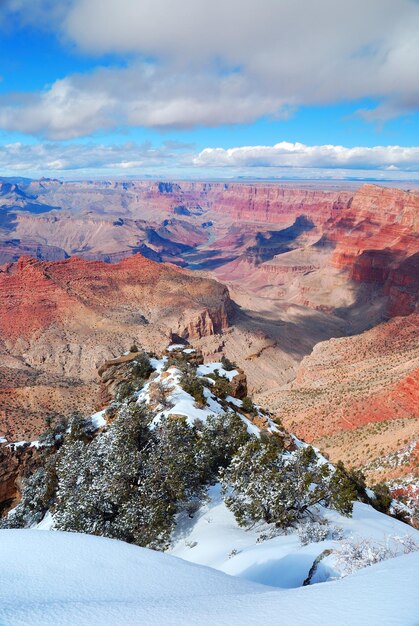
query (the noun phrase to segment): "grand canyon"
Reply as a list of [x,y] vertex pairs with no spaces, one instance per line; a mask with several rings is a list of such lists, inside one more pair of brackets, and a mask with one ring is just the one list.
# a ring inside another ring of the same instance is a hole
[[0,626],[243,626],[291,624],[298,626],[416,626],[419,622],[419,227],[419,4],[417,0],[175,0],[0,0]]
[[394,488],[411,484],[417,463],[418,325],[417,313],[419,255],[418,238],[419,192],[375,185],[266,183],[101,181],[65,182],[54,179],[1,181],[0,187],[1,226],[0,251],[0,435],[10,441],[33,440],[40,434],[47,414],[54,420],[73,412],[98,410],[103,402],[97,368],[136,343],[151,351],[161,351],[173,336],[189,341],[209,361],[223,353],[243,368],[254,400],[270,410],[274,419],[308,442],[313,443],[334,462],[340,459],[350,466],[364,471],[370,481],[389,480]]

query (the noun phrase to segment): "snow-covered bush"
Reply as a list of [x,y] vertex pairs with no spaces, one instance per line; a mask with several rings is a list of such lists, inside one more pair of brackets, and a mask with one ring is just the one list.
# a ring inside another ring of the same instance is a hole
[[166,544],[171,531],[175,516],[182,504],[194,499],[202,493],[201,471],[195,460],[197,432],[186,424],[186,419],[162,419],[157,429],[149,429],[151,417],[143,406],[130,405],[121,409],[117,418],[106,431],[100,434],[89,444],[81,440],[71,440],[64,445],[57,465],[58,485],[54,525],[56,529],[101,535],[120,539],[143,546],[161,547]]
[[312,521],[311,520],[304,523],[300,523],[297,527],[297,534],[299,538],[302,545],[307,545],[311,543],[315,543],[323,541],[328,538],[329,532],[329,525],[327,521],[328,520]]
[[390,536],[383,542],[374,542],[368,539],[351,537],[341,543],[335,553],[337,563],[343,577],[366,567],[387,559],[392,558],[400,554],[405,554],[419,550],[419,546],[410,534],[404,536]]
[[227,467],[230,463],[233,457],[238,451],[249,439],[246,427],[244,423],[236,413],[230,411],[221,415],[209,415],[205,423],[196,423],[199,434],[197,445],[197,462],[201,466],[205,479],[211,482],[217,477],[219,469]]
[[317,504],[330,505],[343,514],[350,514],[352,510],[352,500],[356,498],[350,484],[343,473],[337,471],[332,473],[326,463],[320,463],[312,447],[301,448],[291,453],[284,453],[279,441],[272,437],[265,440],[252,439],[240,449],[227,469],[222,472],[221,478],[226,504],[233,512],[239,524],[245,526],[261,520],[279,527],[287,527],[306,517],[310,508]]
[[202,380],[196,375],[196,371],[191,366],[186,367],[182,373],[180,383],[183,389],[194,398],[197,403],[201,405],[205,404],[204,387]]
[[46,462],[45,467],[40,467],[30,476],[24,479],[21,500],[17,506],[10,512],[6,518],[0,519],[0,528],[21,528],[30,527],[40,522],[51,504],[52,504],[56,488],[56,478],[54,465],[51,459]]
[[131,369],[131,375],[135,382],[140,381],[144,381],[149,378],[151,374],[154,370],[151,364],[148,354],[142,353],[134,360]]
[[310,543],[314,543],[323,541],[327,539],[336,540],[342,539],[343,535],[343,529],[337,525],[331,526],[326,519],[323,518],[318,520],[308,520],[305,522],[298,524],[297,529],[297,534],[302,545],[307,545]]

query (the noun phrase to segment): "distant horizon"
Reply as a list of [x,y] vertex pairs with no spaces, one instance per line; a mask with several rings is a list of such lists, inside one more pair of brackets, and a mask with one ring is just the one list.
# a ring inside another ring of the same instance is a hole
[[192,183],[211,183],[252,184],[274,184],[290,186],[296,184],[300,186],[312,186],[317,185],[352,188],[357,188],[365,184],[372,184],[378,186],[397,188],[404,190],[419,189],[419,179],[401,180],[367,178],[363,179],[349,178],[336,179],[330,178],[290,178],[272,178],[240,177],[232,178],[210,177],[189,178],[173,176],[169,177],[130,175],[126,176],[117,175],[109,176],[99,174],[95,176],[75,177],[62,177],[42,176],[38,177],[4,176],[0,174],[0,181],[12,182],[18,184],[22,181],[26,183],[34,181],[58,181],[64,183],[103,182],[144,182],[157,183],[161,182]]

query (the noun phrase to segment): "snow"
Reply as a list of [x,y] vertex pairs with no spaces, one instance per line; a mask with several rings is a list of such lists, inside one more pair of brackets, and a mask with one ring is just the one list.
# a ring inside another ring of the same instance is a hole
[[213,362],[215,363],[210,363],[198,366],[197,371],[198,376],[207,376],[210,374],[214,374],[217,369],[219,376],[226,377],[230,382],[237,374],[238,376],[238,371],[234,369],[235,370],[228,371],[224,369],[221,362]]
[[185,348],[184,344],[172,344],[168,346],[167,351],[170,352],[179,350],[183,350]]
[[96,413],[91,416],[91,422],[95,429],[98,429],[103,427],[107,425],[107,421],[104,417],[105,413],[105,409]]
[[[285,588],[300,587],[306,578],[314,561],[325,549],[338,547],[338,541],[328,540],[302,546],[296,532],[280,535],[258,543],[258,537],[262,534],[268,535],[272,528],[265,524],[260,524],[249,529],[239,527],[233,515],[224,503],[219,484],[209,488],[209,501],[201,507],[192,520],[185,513],[179,517],[169,553],[191,562],[212,567],[229,574],[255,582]],[[419,532],[399,521],[382,514],[365,504],[357,502],[354,504],[353,517],[349,518],[329,509],[321,508],[322,515],[327,518],[331,526],[336,526],[342,529],[343,538],[365,538],[384,544],[390,536],[410,534],[419,544]],[[333,554],[323,560],[318,572],[323,579],[340,576],[340,569]],[[238,553],[231,556],[233,550]]]
[[159,374],[162,372],[168,359],[166,358],[168,357],[163,357],[162,359],[152,358],[150,358],[150,363],[153,369]]
[[195,349],[191,348],[187,348],[189,349],[185,349],[184,348],[183,353],[188,354],[190,354],[195,353]]
[[1,436],[0,437],[0,444],[7,443],[7,439]]
[[44,517],[35,527],[37,530],[48,531],[52,529],[53,523],[53,517],[49,510],[47,512]]
[[173,557],[113,540],[79,534],[25,530],[1,530],[0,535],[0,622],[3,626],[75,626],[155,626],[218,625],[297,624],[301,626],[372,626],[415,626],[419,612],[417,589],[417,573],[419,565],[419,552],[383,562],[340,580],[298,589],[277,589],[234,578],[206,567],[197,566]]
[[229,395],[226,396],[226,401],[235,406],[240,408],[241,407],[243,403],[242,400],[235,398]]
[[[161,383],[168,392],[166,398],[169,408],[162,408],[156,414],[151,425],[156,426],[163,416],[178,415],[185,416],[189,425],[193,425],[196,420],[205,422],[210,415],[219,414],[224,414],[225,410],[208,388],[204,388],[205,406],[199,407],[192,396],[185,391],[180,385],[181,373],[174,365],[163,371],[168,359],[150,359],[151,364],[155,370],[155,377],[138,392],[137,400],[138,404],[150,402],[150,386]],[[205,377],[219,367],[222,363],[216,363],[197,367],[197,375]],[[238,413],[250,434],[260,437],[260,431],[247,417]],[[231,374],[235,372],[227,372],[221,368],[220,375]],[[276,428],[272,421],[272,429]],[[236,400],[229,396],[230,400]],[[241,404],[241,400],[236,402]]]
[[[181,625],[217,625],[296,624],[303,626],[373,626],[413,626],[419,623],[419,601],[416,587],[419,553],[406,555],[384,561],[341,579],[343,570],[336,555],[341,539],[329,539],[302,546],[296,530],[282,533],[263,522],[246,529],[239,527],[231,511],[225,506],[219,484],[208,488],[208,499],[191,518],[185,513],[179,514],[168,554],[158,553],[112,540],[70,533],[50,532],[54,522],[50,511],[31,531],[0,530],[0,626],[17,626],[29,624],[58,626]],[[160,383],[165,388],[168,407],[156,407],[154,425],[165,415],[184,415],[190,424],[227,411],[224,401],[216,399],[209,388],[204,388],[205,407],[198,407],[192,397],[180,386],[181,372],[174,366],[165,371],[166,358],[149,360],[155,371],[151,379],[138,393],[138,402],[149,402],[153,384]],[[318,512],[329,521],[330,528],[340,527],[343,540],[391,543],[401,552],[402,548],[390,538],[410,534],[419,544],[419,533],[405,524],[378,512],[368,505],[355,502],[353,517],[347,518],[332,510],[318,506]],[[220,362],[198,366],[197,375],[206,377],[215,371],[231,380],[238,371],[226,372]],[[312,582],[321,584],[302,587],[314,561],[326,548],[334,551],[322,560]],[[104,410],[91,415],[92,424],[98,429],[106,426]],[[250,433],[260,437],[260,431],[249,419],[239,414]],[[242,401],[227,395],[226,402],[240,409]],[[268,429],[278,430],[273,421],[268,417]],[[11,445],[37,445],[38,442],[19,442]],[[329,462],[318,453],[318,464]],[[294,438],[298,448],[308,445]],[[176,344],[171,350],[185,347]]]

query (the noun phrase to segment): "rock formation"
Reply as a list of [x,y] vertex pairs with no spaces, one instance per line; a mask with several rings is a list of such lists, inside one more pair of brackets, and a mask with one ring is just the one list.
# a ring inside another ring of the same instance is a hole
[[303,359],[298,369],[295,381],[290,387],[270,398],[267,392],[262,399],[271,406],[281,418],[285,426],[307,441],[312,442],[329,455],[334,462],[342,458],[351,466],[364,469],[371,480],[377,480],[400,477],[415,471],[417,460],[414,446],[407,452],[403,452],[407,445],[419,437],[419,426],[417,418],[417,408],[419,401],[419,314],[414,314],[405,318],[397,317],[357,336],[329,340],[317,344],[311,354]]
[[9,428],[18,438],[27,438],[34,430],[39,432],[39,413],[62,413],[65,397],[74,396],[67,409],[77,409],[89,392],[91,398],[84,410],[92,408],[92,381],[96,381],[96,368],[103,361],[121,353],[134,342],[152,350],[162,349],[173,331],[186,338],[200,338],[227,330],[232,312],[232,305],[226,288],[215,281],[199,277],[177,267],[156,263],[138,254],[113,265],[73,258],[55,263],[21,258],[18,263],[5,265],[0,271],[0,351],[3,356],[0,371],[1,435]]

